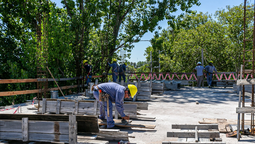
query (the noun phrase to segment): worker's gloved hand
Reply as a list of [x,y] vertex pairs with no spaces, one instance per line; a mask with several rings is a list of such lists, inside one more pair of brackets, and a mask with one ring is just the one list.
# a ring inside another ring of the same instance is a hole
[[122,119],[127,120],[129,120],[129,116],[126,116],[122,117]]

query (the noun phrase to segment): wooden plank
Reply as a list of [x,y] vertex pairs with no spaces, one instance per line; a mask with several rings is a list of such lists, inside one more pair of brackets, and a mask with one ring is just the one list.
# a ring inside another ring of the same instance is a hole
[[[120,122],[122,120],[116,121],[114,118],[115,124],[115,126],[120,127],[129,127],[140,128],[155,129],[156,126],[154,125],[138,124],[130,124],[126,125]],[[107,122],[104,122],[99,119],[98,122],[99,125],[107,125]]]
[[[195,132],[185,131],[181,132],[167,132],[167,137],[172,137],[187,138],[194,138],[195,136]],[[219,138],[220,136],[220,135],[219,131],[205,131],[203,132],[199,131],[198,133],[198,137],[201,138]]]
[[51,133],[53,134],[43,133],[29,133],[29,139],[30,141],[45,142],[61,142],[68,143],[69,141],[69,135],[60,134],[56,133],[58,134]]
[[76,116],[71,114],[70,116],[69,114],[69,144],[77,144],[77,129]]
[[237,84],[235,85],[252,85],[253,84],[254,86],[255,82],[255,79],[250,79],[248,80],[244,79],[240,80],[241,79],[237,80]]
[[112,140],[118,141],[122,140],[127,141],[129,140],[128,136],[128,132],[121,131],[117,130],[119,131],[101,131],[101,129],[99,133],[97,133],[97,139]]
[[[1,140],[22,140],[23,136],[22,137],[22,132],[7,132],[9,133],[5,132],[0,132],[0,136]],[[22,130],[21,128],[20,130]]]
[[42,114],[46,113],[47,102],[45,98],[43,100],[42,110]]
[[218,124],[172,124],[172,129],[192,129],[194,130],[196,126],[198,130],[204,130],[213,129],[217,129],[218,131]]
[[143,96],[137,95],[137,99],[140,100],[151,100],[150,96]]
[[77,115],[79,111],[78,104],[79,106],[79,101],[77,99],[75,102],[75,106],[74,113]]
[[255,113],[255,107],[242,107],[238,108],[238,106],[236,109],[236,113]]
[[200,143],[194,142],[181,142],[175,141],[171,141],[169,142],[162,142],[162,144],[227,144],[223,142],[198,142]]
[[57,100],[56,110],[56,114],[60,114],[61,110],[60,109],[61,105],[61,101],[59,100]]
[[198,129],[196,125],[195,130],[195,142],[196,142],[200,141],[198,139]]
[[0,84],[16,83],[22,83],[33,82],[37,82],[37,79],[0,79]]
[[[21,125],[21,121],[20,121],[23,117],[28,117],[29,121],[33,120],[50,121],[69,121],[69,116],[65,115],[53,114],[55,115],[43,114],[44,115],[36,114],[38,115],[32,114],[14,114],[16,115],[10,114],[0,114],[0,126],[4,122],[1,122],[1,120],[5,120],[4,125],[7,125],[8,124],[8,128],[11,125],[14,127],[21,126],[17,129],[21,130],[19,131],[21,134],[22,130]],[[78,132],[95,132],[95,133],[99,132],[98,119],[96,116],[85,116],[77,115],[76,117],[78,128]],[[16,122],[17,123],[12,124],[13,123],[9,124],[8,123],[8,121],[12,120],[10,121],[16,120],[20,120]],[[1,126],[0,131],[4,129]],[[20,123],[19,125],[18,122]],[[21,139],[22,141],[22,138]]]
[[137,95],[141,96],[139,95],[144,96],[150,96],[151,94],[151,92],[139,91],[138,90]]
[[23,142],[27,142],[28,140],[28,118],[22,118],[22,130]]
[[[40,93],[41,91],[41,89],[36,89],[34,90],[30,90],[16,91],[1,92],[0,91],[0,96],[7,96],[20,95],[27,94]],[[73,85],[71,86],[67,86],[59,87],[62,89],[66,89],[75,88],[79,86],[77,85]],[[50,88],[48,89],[47,90],[47,91],[58,90],[58,88]]]

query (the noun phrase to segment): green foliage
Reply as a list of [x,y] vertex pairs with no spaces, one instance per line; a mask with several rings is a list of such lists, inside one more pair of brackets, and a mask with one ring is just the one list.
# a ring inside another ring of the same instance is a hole
[[[226,8],[215,13],[215,19],[211,19],[211,15],[200,13],[191,13],[177,18],[168,29],[164,30],[159,34],[154,36],[153,40],[151,41],[152,47],[148,47],[146,50],[147,61],[150,61],[150,52],[152,52],[152,57],[153,61],[157,61],[160,56],[161,72],[192,72],[198,61],[201,61],[202,57],[201,52],[203,48],[204,65],[207,65],[210,60],[212,60],[218,71],[237,71],[239,68],[243,58],[242,54],[243,44],[243,5],[241,5],[232,7],[228,6]],[[246,36],[252,36],[253,23],[252,18],[252,12],[248,12],[247,17],[247,25],[246,29],[247,31]],[[251,52],[246,55],[246,59],[251,59]],[[249,43],[246,49],[251,49],[251,43]],[[245,67],[250,68],[250,64]],[[152,70],[156,72],[157,68]],[[159,65],[157,64],[153,63],[153,65]]]

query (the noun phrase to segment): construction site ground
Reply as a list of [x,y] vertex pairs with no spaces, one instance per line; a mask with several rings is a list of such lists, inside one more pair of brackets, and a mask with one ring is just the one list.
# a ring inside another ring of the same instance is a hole
[[[143,124],[147,124],[156,125],[156,128],[152,130],[150,129],[141,129],[131,128],[121,129],[121,131],[128,131],[130,136],[134,136],[134,138],[130,138],[130,143],[145,144],[160,144],[164,141],[176,141],[176,138],[168,138],[166,132],[179,131],[171,129],[171,124],[199,124],[198,122],[203,120],[203,118],[219,118],[231,120],[237,120],[236,108],[238,105],[238,94],[234,92],[232,88],[205,88],[185,87],[175,91],[165,91],[164,94],[154,94],[149,102],[149,109],[139,111],[142,117],[154,117],[157,119],[154,121],[141,121],[135,120],[131,123]],[[248,144],[255,143],[255,136],[243,136],[239,142],[237,141],[236,137],[230,138],[226,138],[226,134],[221,133],[222,142],[226,142],[228,144]],[[30,103],[25,106],[21,106],[22,113],[34,113],[35,111],[26,109],[33,106]],[[0,113],[12,113],[16,110],[14,109],[10,110],[7,110]],[[246,114],[246,120],[250,120],[250,115]],[[250,107],[250,101],[247,100],[246,105]],[[236,129],[235,125],[233,128]]]

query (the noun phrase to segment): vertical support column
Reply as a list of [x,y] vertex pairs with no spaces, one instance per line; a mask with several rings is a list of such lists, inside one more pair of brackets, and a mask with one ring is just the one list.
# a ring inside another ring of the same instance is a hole
[[61,104],[61,100],[58,99],[57,101],[56,108],[56,114],[60,114]]
[[79,108],[78,104],[79,106],[79,101],[77,100],[75,101],[74,112],[73,112],[76,116],[78,113],[78,106]]
[[121,80],[121,85],[124,86],[124,80]]
[[28,118],[22,118],[22,132],[23,142],[27,142],[28,140]]
[[[240,113],[238,113],[237,129],[237,139],[240,140]],[[238,108],[242,107],[241,106],[241,84],[239,87],[239,97]],[[242,71],[243,65],[241,65],[240,76],[240,80],[242,80]]]
[[98,79],[95,80],[95,85],[98,85]]
[[69,144],[77,144],[77,129],[76,116],[71,114],[69,116]]
[[94,102],[94,115],[97,115],[97,109],[98,101],[96,99]]
[[42,114],[46,113],[46,109],[47,105],[46,107],[47,103],[47,102],[45,98],[43,98],[43,103],[42,110]]

